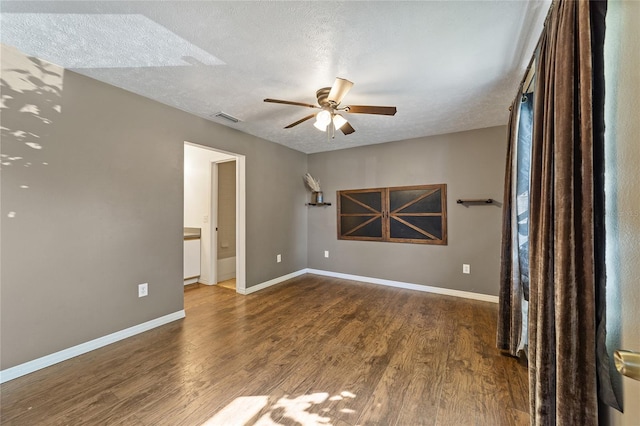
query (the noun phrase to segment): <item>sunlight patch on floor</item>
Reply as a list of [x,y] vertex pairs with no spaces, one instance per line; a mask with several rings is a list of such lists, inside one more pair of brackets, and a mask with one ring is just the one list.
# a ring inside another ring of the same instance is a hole
[[268,400],[268,396],[250,396],[246,397],[238,397],[201,426],[234,425],[244,425],[262,410],[267,404]]
[[[279,399],[272,405],[268,407],[269,396],[245,396],[237,398],[205,422],[202,426],[242,426],[246,425],[261,426],[275,426],[294,422],[303,426],[323,425],[328,426],[332,425],[330,417],[317,414],[310,411],[314,407],[325,413],[330,412],[329,408],[315,407],[328,402],[334,402],[357,397],[352,392],[344,391],[339,394],[331,396],[325,392],[320,392],[294,397],[286,395]],[[352,413],[355,411],[344,407],[340,412]],[[268,411],[255,420],[258,414],[266,409]],[[283,423],[278,422],[283,419]]]

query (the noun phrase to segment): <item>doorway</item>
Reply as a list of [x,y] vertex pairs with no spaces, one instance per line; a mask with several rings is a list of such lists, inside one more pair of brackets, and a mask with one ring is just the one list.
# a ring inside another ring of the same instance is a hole
[[213,256],[217,263],[215,270],[218,286],[234,290],[236,289],[236,207],[236,163],[235,159],[223,160],[211,164],[212,194],[211,216],[217,218],[211,223],[216,223],[217,232],[215,235],[217,239],[217,257]]
[[[223,151],[185,141],[184,146],[184,230],[200,230],[200,274],[194,282],[207,285],[215,285],[235,274],[236,292],[245,294],[246,285],[245,278],[245,220],[246,216],[245,209],[245,157],[239,154]],[[226,229],[223,236],[219,239],[219,202],[232,202],[233,206],[226,205],[223,214],[226,228],[233,222],[233,230]],[[234,193],[225,195],[225,199],[219,201],[219,173],[221,167],[224,171],[225,191],[232,186]],[[233,174],[229,176],[229,169],[233,169]],[[233,185],[229,185],[229,179],[233,180]],[[236,256],[229,256],[232,251]],[[218,258],[221,252],[222,261]],[[234,216],[229,219],[230,214]]]

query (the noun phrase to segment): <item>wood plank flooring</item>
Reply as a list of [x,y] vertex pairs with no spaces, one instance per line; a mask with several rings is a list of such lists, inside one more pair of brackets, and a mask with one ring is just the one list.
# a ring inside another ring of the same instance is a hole
[[214,285],[185,289],[186,318],[0,385],[0,423],[4,425],[210,425],[528,425],[527,372],[515,359],[500,355],[495,348],[497,305],[488,303],[310,275],[305,275],[245,297]]
[[235,291],[236,289],[236,279],[234,278],[231,279],[223,281],[217,283],[217,286],[221,287]]

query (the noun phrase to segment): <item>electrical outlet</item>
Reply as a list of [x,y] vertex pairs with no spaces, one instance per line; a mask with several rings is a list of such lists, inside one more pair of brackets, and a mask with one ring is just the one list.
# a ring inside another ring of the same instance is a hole
[[276,257],[276,262],[279,263],[280,263],[282,259],[281,254],[278,254]]
[[470,274],[470,265],[468,264],[463,264],[463,273],[466,274]]
[[138,297],[144,297],[148,295],[148,283],[138,284]]
[[208,223],[209,217],[210,216],[206,215],[203,218],[203,223],[206,223],[204,224]]
[[324,256],[325,258],[329,258],[329,251],[327,250],[324,251]]

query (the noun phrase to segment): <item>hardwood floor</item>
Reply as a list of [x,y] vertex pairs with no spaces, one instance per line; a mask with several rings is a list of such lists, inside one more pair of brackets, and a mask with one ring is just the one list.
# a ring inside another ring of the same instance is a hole
[[201,286],[185,290],[186,318],[0,385],[0,422],[4,425],[225,425],[528,425],[527,372],[515,359],[500,355],[495,346],[497,305],[488,303],[309,275],[305,275],[245,297],[218,286]]
[[236,279],[234,278],[231,279],[223,281],[217,283],[217,286],[221,287],[235,291],[236,289]]

